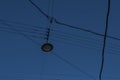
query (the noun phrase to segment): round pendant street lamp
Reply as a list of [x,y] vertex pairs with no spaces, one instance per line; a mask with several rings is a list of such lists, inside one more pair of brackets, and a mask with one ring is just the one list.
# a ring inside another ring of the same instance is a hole
[[53,50],[53,45],[49,43],[46,43],[42,45],[41,48],[44,52],[49,52]]

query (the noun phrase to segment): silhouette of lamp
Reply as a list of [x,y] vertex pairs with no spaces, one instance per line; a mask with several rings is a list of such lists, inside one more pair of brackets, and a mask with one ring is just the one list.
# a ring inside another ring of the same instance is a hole
[[49,52],[53,50],[53,45],[49,43],[46,43],[41,46],[42,51],[47,52]]

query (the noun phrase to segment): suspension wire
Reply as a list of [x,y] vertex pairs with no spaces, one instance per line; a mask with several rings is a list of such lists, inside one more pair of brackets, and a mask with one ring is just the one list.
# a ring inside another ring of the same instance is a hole
[[37,10],[41,13],[49,20],[49,16],[43,11],[42,10],[39,6],[38,8],[38,4],[37,6],[32,0],[28,0]]
[[109,23],[108,25],[109,21],[110,9],[110,5],[111,3],[110,2],[112,1],[108,0],[107,7],[107,11],[106,20],[106,24],[104,36],[103,46],[102,51],[102,59],[100,69],[99,76],[99,80],[102,80],[102,76],[104,67],[105,53],[106,45],[107,37],[108,27]]
[[72,67],[77,70],[81,73],[85,75],[94,80],[96,80],[95,77],[88,73],[84,71],[79,67],[72,63],[68,60],[57,54],[53,52],[52,51],[52,55],[53,55],[59,59]]
[[49,18],[47,22],[48,22],[48,29],[46,33],[47,33],[46,37],[47,35],[46,42],[47,43],[49,43],[49,41],[51,30],[51,26],[53,22],[53,18],[52,15],[53,17],[53,12],[54,0],[49,0],[48,5],[49,3],[48,10],[48,14]]
[[[46,13],[41,13],[43,14],[48,18],[47,25],[48,25],[46,33],[46,43],[49,43],[50,34],[51,30],[51,25],[53,21],[52,17],[49,16],[52,16],[53,11],[52,13],[51,9],[53,8],[53,4],[52,0],[49,0],[48,7],[48,15],[44,14]],[[43,62],[41,74],[41,80],[44,79],[43,77],[44,69],[45,64],[44,66],[45,62]],[[45,57],[42,59],[46,59],[46,55]],[[39,11],[41,12],[40,9]],[[51,6],[52,6],[52,7],[51,8]]]
[[46,43],[50,42],[49,41],[50,31],[51,26],[50,21],[51,18],[50,17],[51,3],[51,0],[48,0],[48,11],[47,15],[50,16],[48,18],[47,25],[46,38]]
[[[61,25],[63,25],[67,27],[75,29],[80,30],[91,33],[95,35],[102,36],[104,36],[104,34],[102,34],[92,31],[88,29],[78,27],[67,24],[59,21],[53,17],[52,18],[52,22],[54,20],[55,23]],[[41,11],[43,10],[34,3],[30,0],[29,1],[30,3],[39,10],[40,14],[41,12],[49,21],[49,17],[51,16],[49,16],[43,11]],[[106,37],[111,38],[117,40],[119,40],[120,42],[120,38],[115,37],[107,35]]]

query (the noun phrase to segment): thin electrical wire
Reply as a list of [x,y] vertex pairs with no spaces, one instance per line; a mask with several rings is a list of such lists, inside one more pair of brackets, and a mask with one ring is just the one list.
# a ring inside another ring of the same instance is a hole
[[[103,37],[100,38],[96,36],[96,37],[95,36],[89,36],[85,34],[87,36],[83,36],[84,34],[83,33],[78,35],[78,34],[71,34],[72,33],[64,32],[64,31],[56,30],[56,29],[53,29],[51,31],[53,36],[55,35],[55,37],[57,37],[59,38],[63,36],[64,38],[67,38],[67,41],[70,41],[72,39],[73,42],[75,42],[75,41],[73,41],[73,40],[79,41],[79,40],[84,40],[91,43],[92,42],[93,44],[98,44],[99,45],[103,44],[101,43],[103,40],[102,39]],[[114,44],[115,43],[109,42],[110,46],[109,47],[111,47],[111,48],[117,48],[119,51],[120,45],[119,44]],[[66,40],[66,39],[63,39]],[[115,46],[112,46],[115,45]],[[59,37],[58,36],[59,36]],[[98,38],[98,39],[97,39]],[[100,43],[100,44],[99,44]]]
[[[103,44],[101,42],[103,41],[96,42],[99,40],[97,39],[93,39],[95,40],[91,39],[91,41],[89,38],[85,37],[80,37],[79,40],[78,39],[77,41],[75,37],[70,37],[66,35],[61,35],[63,36],[56,34],[56,32],[52,34],[54,35],[52,37],[51,39],[53,40],[52,38],[55,38],[54,39],[54,42],[57,38],[57,41],[61,41],[61,40],[65,42],[63,43],[67,43],[72,44],[75,46],[75,45],[80,46],[82,44],[86,45],[90,45],[91,42],[91,46],[90,47],[94,46],[95,47],[100,48],[101,51],[101,46],[99,46]],[[115,44],[111,43],[109,44],[111,44],[110,48],[107,48],[110,50],[111,52],[111,50],[115,52],[116,51],[120,52],[119,51],[119,49],[116,49],[120,47],[120,45],[116,46]],[[115,54],[117,53],[113,53],[111,54]],[[61,34],[62,34],[62,33],[61,32]],[[76,40],[74,40],[74,39],[75,39]],[[75,43],[73,43],[73,42],[74,42]],[[94,44],[94,45],[93,46],[93,44]],[[115,45],[115,46],[114,47],[114,45]]]
[[34,33],[35,32],[39,32],[37,31],[44,32],[48,29],[36,29],[26,28],[22,26],[18,25],[11,24],[7,23],[1,23],[1,25],[12,25],[10,27],[22,30],[30,31]]
[[[20,31],[13,28],[10,29],[17,31],[16,33],[22,35],[29,40],[30,40],[34,43],[40,46],[41,44],[33,39],[31,38],[32,37],[21,32]],[[1,31],[3,31],[2,29]],[[9,24],[9,26],[10,26],[10,25]],[[8,31],[7,30],[7,32],[8,32]]]
[[[41,35],[36,36],[36,35],[31,34],[27,34],[23,32],[20,33],[22,33],[29,36],[30,37],[38,39],[38,38],[41,39],[45,40],[47,38]],[[17,32],[18,31],[11,30],[0,29],[1,32],[5,32],[17,34],[22,35]]]
[[[66,73],[68,74],[63,73],[59,73],[55,74],[51,73],[43,73],[43,76],[47,77],[48,76],[53,76],[66,77],[70,77],[68,78],[73,77],[81,78],[82,76],[83,75],[76,74],[72,74]],[[27,75],[29,74],[25,75],[23,75],[27,78],[34,78],[35,75],[35,79],[37,75],[39,78],[39,75],[35,74],[34,75],[32,74]],[[16,77],[11,77],[14,78],[20,78],[18,77],[14,76]],[[9,76],[5,76],[5,77],[9,77],[10,80],[10,77]],[[0,79],[4,79],[6,78],[1,78],[0,76]],[[24,74],[24,73],[23,72],[23,74]],[[41,75],[41,74],[40,73],[40,75]],[[41,80],[41,79],[40,78],[40,80]]]
[[[1,24],[5,26],[8,26],[6,27],[0,27],[0,29],[9,29],[14,31],[18,30],[17,31],[29,33],[34,34],[36,33],[41,36],[42,35],[43,36],[47,35],[45,33],[46,28],[42,27],[35,26],[26,24],[18,22],[11,21],[0,19]],[[35,37],[37,38],[37,36],[32,35],[32,37],[36,38]],[[25,26],[29,26],[29,27],[25,27]],[[45,37],[44,39],[46,39]],[[31,27],[32,26],[32,29]],[[33,27],[34,27],[34,28],[33,29]],[[23,30],[22,31],[22,29],[23,29]],[[29,31],[29,29],[30,29],[30,30]]]
[[[29,40],[30,40],[37,45],[39,45],[40,47],[41,44],[33,39],[32,40],[31,36],[25,34],[20,32],[19,33],[17,32],[19,34],[23,36]],[[0,31],[1,31],[1,30],[0,29]]]
[[58,43],[56,44],[60,44],[60,43],[64,45],[70,45],[72,47],[76,47],[82,49],[80,48],[84,49],[83,48],[91,50],[97,52],[95,51],[99,51],[101,49],[91,46],[85,46],[84,43],[80,44],[74,44],[71,42],[66,41],[58,39],[52,39],[49,41],[54,42]]
[[10,30],[18,32],[17,31],[23,32],[27,34],[33,34],[34,35],[36,33],[38,33],[36,35],[38,35],[45,36],[46,34],[42,32],[35,32],[32,31],[22,30],[14,28],[6,27],[1,27],[0,25],[0,30]]
[[19,31],[27,36],[38,39],[39,38],[40,39],[44,39],[45,41],[46,37],[42,35],[42,32],[41,34],[39,33],[38,35],[31,33],[33,34],[29,34],[23,31],[14,29],[8,29],[2,28],[2,30],[0,26],[0,31],[5,32],[13,33],[22,35],[17,31]]
[[[93,43],[94,44],[102,45],[102,43],[101,42],[103,41],[101,40],[103,37],[100,38],[98,37],[98,39],[97,39],[97,36],[93,38],[91,36],[90,37],[83,36],[83,33],[81,35],[79,34],[79,35],[75,34],[74,35],[67,32],[61,31],[60,30],[52,29],[51,31],[52,31],[52,35],[54,36],[55,35],[55,39],[57,37],[57,38],[61,38],[62,37],[63,39],[66,40],[66,37],[68,42],[70,41],[72,42],[73,41],[75,43],[77,42],[75,40],[78,40],[79,41],[79,40],[84,40],[90,43]],[[119,44],[114,44],[115,43],[109,42],[110,45],[110,48],[107,49],[110,49],[114,51],[118,51],[119,52],[120,45]],[[110,53],[110,54],[117,54],[117,55],[120,55],[119,53]],[[64,36],[64,38],[62,36]],[[76,36],[76,39],[75,36]],[[83,39],[80,39],[83,38]],[[60,36],[58,37],[58,36]],[[96,38],[94,39],[94,38]],[[72,39],[72,41],[71,40]],[[73,39],[75,39],[73,40]],[[67,34],[67,35],[66,34]],[[85,35],[86,35],[86,34]],[[72,35],[72,36],[71,35]],[[82,36],[81,35],[82,35]],[[81,42],[81,41],[80,41]],[[83,43],[83,42],[82,42]],[[73,44],[73,43],[72,43]],[[75,44],[74,44],[75,45]],[[114,46],[115,45],[115,46]]]
[[[67,41],[63,38],[64,39],[58,38],[56,38],[52,39],[51,37],[51,43],[52,41],[57,43],[59,43],[57,44],[61,43],[65,45],[71,45],[71,47],[72,47],[76,46],[77,47],[84,48],[97,52],[95,51],[100,51],[102,46],[96,45],[91,45],[95,43],[90,42],[88,42],[92,44],[89,44],[85,42],[87,41],[82,41],[79,43],[71,43],[74,41]],[[120,50],[112,48],[108,48],[107,52],[109,53],[107,54],[119,55],[120,55],[120,54],[118,54],[120,51]],[[72,45],[73,45],[74,46],[72,46]],[[116,53],[115,54],[115,52],[116,52]]]
[[[91,45],[95,47],[101,46],[102,46],[102,44],[94,42],[95,41],[89,41],[89,39],[80,38],[82,39],[79,38],[79,40],[74,40],[73,38],[69,39],[69,37],[62,36],[60,37],[56,35],[54,35],[51,37],[58,39],[63,40],[67,42],[70,42],[74,44],[78,44],[78,45],[83,43],[84,41],[84,45]],[[99,46],[97,46],[97,45],[98,45]]]
[[[0,19],[0,23],[2,24],[7,23],[7,24],[11,24],[14,25],[12,24],[19,26],[17,25],[21,26],[19,28],[31,29],[37,31],[40,29],[41,31],[41,29],[45,29],[46,31],[47,28],[39,26],[27,24],[25,23],[13,21],[6,20],[4,19]],[[44,24],[40,23],[43,25],[46,25]]]
[[[101,49],[102,43],[101,42],[102,42],[102,40],[101,41],[99,39],[91,39],[90,41],[89,37],[83,37],[83,36],[79,36],[79,38],[75,38],[75,37],[67,36],[67,35],[61,35],[62,33],[60,35],[59,34],[56,34],[57,32],[54,32],[52,36],[52,38],[57,38],[57,39],[63,40],[67,42],[70,42],[73,43],[74,45],[75,43],[79,45],[79,44],[83,44],[84,43],[84,45],[90,45]],[[111,45],[110,45],[110,48],[107,48],[114,51],[119,51],[120,45],[117,46],[115,45],[116,44],[110,43]],[[74,43],[73,42],[74,42]],[[114,45],[115,45],[115,46]]]
[[[50,20],[52,19],[54,15],[53,16],[54,6],[55,1],[53,0],[49,0],[48,5],[49,5],[48,8],[48,14],[47,12],[48,15],[51,19]],[[52,21],[50,21],[50,22],[51,22]]]
[[108,27],[109,19],[110,11],[111,3],[110,2],[112,1],[108,0],[107,5],[107,11],[106,18],[106,22],[105,26],[106,24],[105,29],[104,38],[102,52],[102,59],[100,69],[99,76],[99,80],[102,80],[102,76],[104,67],[105,53],[106,45],[107,37]]
[[84,71],[79,67],[72,63],[68,60],[53,52],[52,51],[52,55],[53,55],[62,61],[69,65],[77,70],[81,73],[85,75],[94,80],[96,80],[95,77],[88,73]]
[[[20,32],[30,37],[35,38],[39,38],[44,40],[46,38],[42,36],[38,36],[26,34],[22,32]],[[11,30],[1,30],[0,28],[0,32],[4,32],[17,34],[21,35],[23,35],[18,33],[18,32]]]
[[[61,34],[62,36],[62,34],[75,37],[82,37],[80,36],[84,34],[87,35],[83,37],[87,38],[88,38],[88,37],[92,39],[95,38],[95,37],[100,40],[103,39],[103,36],[97,36],[84,33],[86,32],[82,33],[84,32],[79,32],[79,34],[77,33],[78,34],[71,32],[73,31],[66,30],[68,31],[64,30],[56,29],[51,29],[51,32],[56,32],[57,34]],[[89,35],[91,36],[88,36]],[[92,37],[93,37],[94,38],[92,38]]]
[[41,13],[48,19],[49,19],[49,16],[43,11],[42,10],[39,6],[38,8],[38,4],[37,6],[32,0],[28,0],[37,10]]
[[82,39],[82,41],[85,40],[87,44],[87,41],[91,42],[89,41],[96,43],[94,44],[99,44],[100,43],[101,46],[102,44],[100,42],[101,42],[103,41],[99,39],[86,36],[83,36],[83,34],[79,35],[79,37],[77,36],[78,37],[74,36],[73,36],[66,34],[60,33],[53,31],[55,32],[51,32],[53,37],[62,38],[63,38],[68,41],[72,41],[70,40],[75,41],[72,43],[76,42],[80,42]]

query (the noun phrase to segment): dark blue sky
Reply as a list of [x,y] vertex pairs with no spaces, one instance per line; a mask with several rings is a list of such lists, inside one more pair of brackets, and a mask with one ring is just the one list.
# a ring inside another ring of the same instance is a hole
[[[50,35],[49,42],[54,45],[53,51],[46,53],[41,50],[41,45],[47,41],[44,38],[46,33],[46,29],[49,25],[49,23],[45,16],[38,11],[28,0],[0,0],[0,80],[98,80],[99,73],[100,69],[102,49],[103,43],[103,36],[96,35],[92,33],[81,30],[76,29],[66,26],[58,24],[53,21],[53,24],[51,24],[51,30]],[[75,26],[102,34],[104,34],[105,28],[105,24],[107,9],[107,0],[54,0],[53,9],[48,9],[53,6],[49,6],[49,0],[31,0],[36,4],[47,14],[53,17],[59,21],[59,22],[63,22],[67,24]],[[120,80],[120,68],[119,70],[120,64],[119,65],[120,57],[120,49],[119,51],[120,44],[120,40],[118,40],[120,36],[119,28],[120,14],[119,8],[120,0],[111,0],[111,10],[110,14],[109,21],[108,35],[115,38],[107,37],[107,42],[105,52],[105,63],[103,71],[102,80]]]

